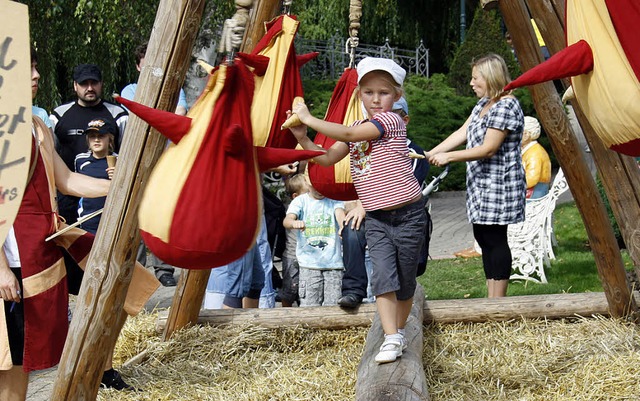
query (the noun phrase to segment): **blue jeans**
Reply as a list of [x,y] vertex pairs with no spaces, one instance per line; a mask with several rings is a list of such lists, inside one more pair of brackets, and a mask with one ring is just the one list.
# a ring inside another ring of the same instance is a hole
[[366,250],[367,245],[365,235],[365,222],[363,221],[359,230],[352,229],[350,224],[346,225],[342,231],[343,260],[345,269],[342,281],[342,296],[352,294],[362,299],[367,297],[368,279],[365,260]]
[[259,294],[260,300],[260,307],[265,308],[275,307],[275,291],[272,284],[271,273],[273,267],[270,247],[268,242],[264,215],[256,243],[248,252],[239,259],[227,265],[212,269],[207,286],[207,293],[214,294],[224,294],[231,298],[241,299],[248,295],[252,297]]

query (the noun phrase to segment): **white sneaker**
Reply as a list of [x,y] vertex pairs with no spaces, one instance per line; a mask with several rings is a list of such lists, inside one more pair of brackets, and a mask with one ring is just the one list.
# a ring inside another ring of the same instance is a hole
[[402,338],[386,338],[380,348],[380,352],[376,355],[375,360],[378,364],[393,362],[399,357],[402,356],[403,346],[403,342]]
[[403,334],[402,337],[402,351],[406,350],[408,347],[408,342],[405,336]]

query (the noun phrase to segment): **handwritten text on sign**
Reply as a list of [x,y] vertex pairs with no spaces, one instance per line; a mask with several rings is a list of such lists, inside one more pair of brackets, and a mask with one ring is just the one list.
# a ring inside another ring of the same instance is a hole
[[0,0],[0,66],[0,243],[4,242],[6,235],[16,216],[24,193],[29,167],[32,142],[31,125],[31,71],[28,10],[27,5],[5,0]]

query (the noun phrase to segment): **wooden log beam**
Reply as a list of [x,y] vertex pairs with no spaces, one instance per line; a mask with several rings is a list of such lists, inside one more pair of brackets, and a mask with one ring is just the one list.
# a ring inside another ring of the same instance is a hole
[[[106,361],[111,354],[121,328],[124,299],[130,281],[140,236],[138,232],[137,211],[144,184],[165,145],[165,140],[156,133],[149,134],[148,126],[135,116],[131,116],[125,134],[117,170],[106,202],[103,220],[110,224],[101,224],[89,260],[59,367],[51,400],[95,400]],[[198,29],[204,6],[204,0],[162,0],[159,6],[139,84],[144,90],[139,91],[135,99],[149,106],[169,110],[174,110]]]
[[[595,315],[610,316],[607,300],[604,292],[516,296],[501,298],[483,298],[425,301],[423,316],[424,323],[441,323],[501,321],[523,318],[531,318],[558,319],[579,316],[590,316]],[[202,310],[197,322],[201,324],[216,325],[231,324],[240,325],[251,324],[268,328],[302,326],[317,329],[341,329],[353,327],[368,327],[374,318],[376,309],[374,304],[362,304],[358,309],[348,310],[336,306],[325,307],[222,310]],[[167,312],[159,312],[156,328],[160,333],[166,324]],[[634,291],[634,298],[637,303],[640,299],[640,292]]]
[[[571,129],[562,104],[553,84],[548,82],[529,87],[537,112],[549,138],[554,152],[565,174],[577,206],[582,216],[593,253],[600,278],[613,316],[620,317],[638,309],[632,299],[621,255],[606,211],[576,138]],[[542,62],[543,60],[524,0],[499,1],[501,14],[512,37],[515,51],[522,70],[526,71]]]
[[[640,269],[640,171],[634,158],[610,150],[606,148],[591,126],[578,103],[572,102],[577,117],[592,154],[606,194],[626,245],[636,270]],[[556,0],[528,0],[527,4],[551,54],[555,54],[565,48],[564,22],[564,1]],[[565,87],[570,84],[568,80],[564,80]],[[562,7],[562,11],[550,12]]]
[[365,348],[357,371],[356,394],[356,401],[426,401],[430,400],[422,359],[423,341],[423,315],[425,300],[423,287],[418,285],[415,292],[411,312],[405,328],[408,345],[402,356],[396,362],[378,365],[374,360],[384,339],[384,334],[379,316],[376,314],[366,339]]
[[[358,308],[351,310],[344,309],[337,306],[307,307],[301,308],[241,309],[201,310],[197,320],[198,324],[217,325],[229,324],[240,325],[251,324],[268,328],[273,328],[297,326],[302,326],[315,329],[344,329],[352,327],[366,327],[370,326],[376,311],[375,304],[361,304]],[[159,312],[156,328],[159,332],[164,330],[167,320],[168,312]]]
[[[163,336],[165,340],[171,337],[175,331],[185,326],[196,322],[204,296],[208,279],[210,274],[210,270],[183,270],[181,274],[179,285],[173,297],[168,324],[166,324]],[[271,20],[278,14],[279,0],[255,0],[251,13],[251,21],[247,27],[245,35],[245,41],[241,50],[244,52],[250,52],[265,32],[264,27],[264,22]]]

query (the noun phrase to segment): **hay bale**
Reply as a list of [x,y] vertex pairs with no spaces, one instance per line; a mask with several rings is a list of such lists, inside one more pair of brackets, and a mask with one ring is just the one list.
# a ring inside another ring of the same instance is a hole
[[[154,328],[158,312],[141,314],[128,320],[116,346],[115,364],[127,380],[142,390],[139,394],[100,389],[97,399],[106,401],[181,400],[250,401],[284,400],[351,401],[355,398],[356,372],[367,334],[364,328],[341,330],[315,330],[299,327],[270,329],[247,326],[193,327],[179,331],[171,341],[163,342]],[[597,317],[554,320],[534,319],[515,319],[503,322],[432,324],[425,326],[422,359],[431,401],[482,400],[639,400],[640,383],[637,379],[637,368],[640,364],[640,333],[636,325],[617,319]],[[147,360],[122,368],[121,363],[147,349]]]

